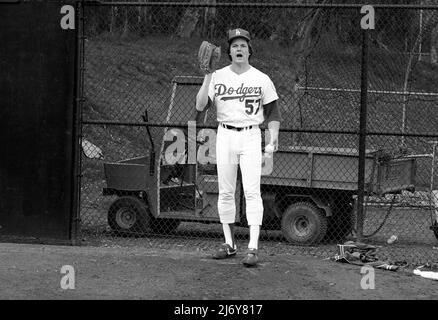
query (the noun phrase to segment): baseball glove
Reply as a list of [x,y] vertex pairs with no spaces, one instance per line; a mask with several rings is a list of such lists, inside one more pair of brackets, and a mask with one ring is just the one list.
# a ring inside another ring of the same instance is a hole
[[214,45],[204,40],[199,47],[198,55],[198,59],[200,70],[205,74],[211,73],[215,71],[221,55],[221,48]]

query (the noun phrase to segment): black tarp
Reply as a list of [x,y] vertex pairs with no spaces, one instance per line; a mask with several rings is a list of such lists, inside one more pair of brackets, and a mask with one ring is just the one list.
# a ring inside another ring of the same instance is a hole
[[73,201],[75,186],[74,170],[75,84],[76,30],[65,30],[61,28],[61,7],[75,2],[35,2],[4,3],[0,2],[0,172],[0,237],[8,237],[69,240],[71,236],[72,217],[75,206]]

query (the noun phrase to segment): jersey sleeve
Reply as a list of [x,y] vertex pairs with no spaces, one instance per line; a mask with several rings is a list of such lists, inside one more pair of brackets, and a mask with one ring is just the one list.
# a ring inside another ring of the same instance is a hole
[[262,101],[263,105],[266,105],[273,101],[278,100],[279,98],[276,91],[275,87],[271,79],[267,76],[266,75],[265,83],[263,89],[263,99]]
[[280,122],[284,119],[282,119],[280,110],[278,105],[277,100],[275,100],[263,106],[264,117],[266,122],[268,123],[272,121],[278,121]]

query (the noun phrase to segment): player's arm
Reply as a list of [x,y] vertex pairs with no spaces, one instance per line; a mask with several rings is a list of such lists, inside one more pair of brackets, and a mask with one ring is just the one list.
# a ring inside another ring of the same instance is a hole
[[203,111],[200,111],[196,108],[194,117],[197,124],[200,124],[204,122],[203,118],[204,120],[206,113],[206,112],[210,107],[212,105],[212,101],[208,96],[208,101],[206,106]]
[[209,95],[208,97],[210,83],[212,78],[212,73],[208,73],[210,74],[205,75],[202,86],[201,87],[196,97],[196,110],[200,112],[202,112],[209,103]]
[[264,114],[266,120],[264,120],[268,123],[268,127],[270,135],[270,139],[269,144],[273,145],[275,147],[274,151],[278,149],[278,139],[279,133],[280,123],[282,120],[280,112],[278,105],[277,100],[275,100],[263,106]]

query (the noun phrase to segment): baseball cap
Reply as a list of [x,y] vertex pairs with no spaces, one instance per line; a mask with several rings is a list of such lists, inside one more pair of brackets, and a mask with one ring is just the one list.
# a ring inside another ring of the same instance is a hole
[[233,29],[228,31],[228,41],[230,44],[232,40],[236,38],[243,38],[247,40],[248,41],[250,41],[250,36],[249,32],[243,29],[239,28],[235,29]]

